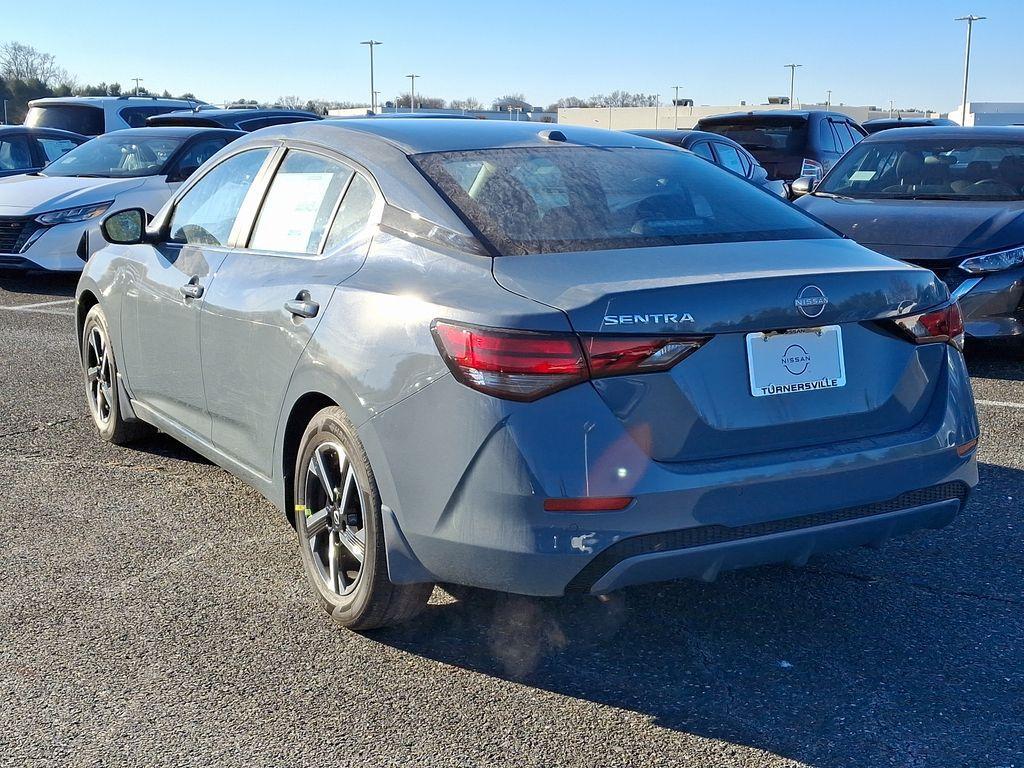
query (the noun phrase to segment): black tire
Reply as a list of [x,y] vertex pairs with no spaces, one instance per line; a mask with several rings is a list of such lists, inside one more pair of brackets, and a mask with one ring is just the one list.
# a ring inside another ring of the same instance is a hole
[[[120,383],[117,376],[117,362],[115,358],[105,317],[101,307],[97,304],[90,309],[85,318],[81,342],[81,356],[87,399],[91,416],[102,440],[118,445],[125,445],[151,433],[152,427],[136,419],[127,419],[122,413],[120,407]],[[97,349],[97,337],[102,339],[103,350]],[[97,354],[103,355],[105,350],[105,361],[95,359]]]
[[[303,568],[322,605],[335,621],[352,630],[363,631],[401,623],[414,617],[425,607],[434,584],[395,585],[388,577],[379,492],[367,457],[353,427],[339,407],[328,407],[316,414],[303,434],[297,453],[293,486],[295,509],[295,526]],[[353,553],[351,539],[362,536],[362,561]],[[320,471],[331,475],[326,484],[320,481]],[[316,465],[319,454],[321,470],[311,470],[311,464]],[[341,538],[349,540],[349,544],[341,545]],[[334,560],[329,557],[332,547],[335,553]],[[351,479],[346,471],[350,465],[352,472]],[[336,564],[344,558],[344,567]],[[337,458],[337,471],[332,462]]]

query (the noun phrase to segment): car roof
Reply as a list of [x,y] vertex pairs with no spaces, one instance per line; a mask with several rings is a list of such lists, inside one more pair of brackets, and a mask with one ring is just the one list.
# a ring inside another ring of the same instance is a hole
[[740,118],[776,118],[780,119],[791,118],[806,119],[815,115],[826,115],[854,120],[843,113],[830,110],[797,110],[779,109],[777,110],[757,110],[732,112],[701,118],[698,122],[702,124],[713,123],[720,120],[734,120]]
[[108,102],[122,102],[126,104],[164,104],[171,103],[187,105],[191,103],[201,105],[205,103],[201,101],[175,98],[167,98],[151,96],[67,96],[65,97],[47,97],[31,100],[28,106],[60,104],[74,104]]
[[177,138],[188,138],[201,133],[225,133],[240,136],[247,135],[243,132],[233,129],[202,126],[160,126],[156,127],[129,128],[110,132],[102,135],[130,138],[152,138],[156,137]]
[[862,140],[873,142],[903,139],[918,141],[932,139],[1006,139],[1024,142],[1024,126],[983,126],[965,127],[958,125],[954,126],[924,126],[888,129],[883,132],[878,132],[870,135]]
[[81,134],[61,129],[36,126],[12,125],[0,125],[0,135],[25,134],[47,133],[53,135],[86,140],[90,138]]
[[178,110],[161,114],[153,117],[168,118],[176,118],[193,116],[206,119],[230,118],[249,119],[261,117],[280,116],[287,116],[310,117],[319,119],[320,115],[309,111],[271,108],[257,108],[253,109],[243,108],[212,108],[214,109],[188,110]]
[[257,132],[263,136],[277,135],[283,138],[301,139],[307,136],[312,140],[344,142],[347,135],[360,134],[398,149],[408,155],[436,152],[473,150],[528,146],[549,147],[560,142],[547,139],[546,135],[561,135],[570,144],[606,147],[631,147],[639,144],[656,147],[659,143],[622,132],[579,126],[503,120],[456,120],[421,118],[396,118],[390,119],[333,119],[276,126]]

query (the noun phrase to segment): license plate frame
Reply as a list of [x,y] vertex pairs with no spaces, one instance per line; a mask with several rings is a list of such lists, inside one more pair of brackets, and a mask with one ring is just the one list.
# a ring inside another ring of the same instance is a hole
[[750,392],[753,397],[771,397],[786,394],[799,394],[843,388],[846,384],[845,357],[841,325],[830,325],[821,327],[795,329],[779,332],[756,332],[746,334],[746,345]]

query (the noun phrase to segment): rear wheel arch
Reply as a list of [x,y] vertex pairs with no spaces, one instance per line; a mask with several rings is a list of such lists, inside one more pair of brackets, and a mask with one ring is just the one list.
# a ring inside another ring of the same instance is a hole
[[295,401],[289,413],[283,434],[282,449],[282,474],[284,490],[284,510],[290,523],[294,526],[294,502],[293,485],[295,466],[298,450],[302,437],[311,420],[322,409],[339,405],[335,400],[322,392],[312,391],[304,394]]

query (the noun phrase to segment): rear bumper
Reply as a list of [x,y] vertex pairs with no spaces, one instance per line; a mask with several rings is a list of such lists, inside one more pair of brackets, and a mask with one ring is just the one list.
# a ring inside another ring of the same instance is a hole
[[[947,375],[923,421],[908,431],[799,449],[764,452],[728,459],[672,463],[653,462],[607,409],[593,388],[583,385],[525,405],[503,403],[474,392],[447,376],[359,427],[385,503],[394,514],[387,536],[390,578],[399,583],[421,581],[450,582],[522,594],[554,596],[572,592],[606,592],[631,584],[681,578],[711,579],[724,570],[772,562],[802,562],[818,552],[879,542],[917,528],[945,526],[957,513],[979,477],[974,453],[962,457],[956,448],[978,437],[976,416],[962,355],[949,353]],[[545,497],[630,496],[635,500],[622,511],[591,513],[545,512]]]
[[[923,528],[940,528],[948,524],[960,511],[971,489],[965,482],[956,482],[905,494],[889,502],[775,522],[760,527],[764,532],[745,531],[741,528],[689,529],[624,540],[608,548],[584,567],[566,587],[566,593],[604,593],[635,584],[687,578],[712,581],[723,571],[771,563],[805,564],[811,556],[841,549],[867,545],[877,546],[892,538]],[[722,539],[702,545],[701,539]]]

